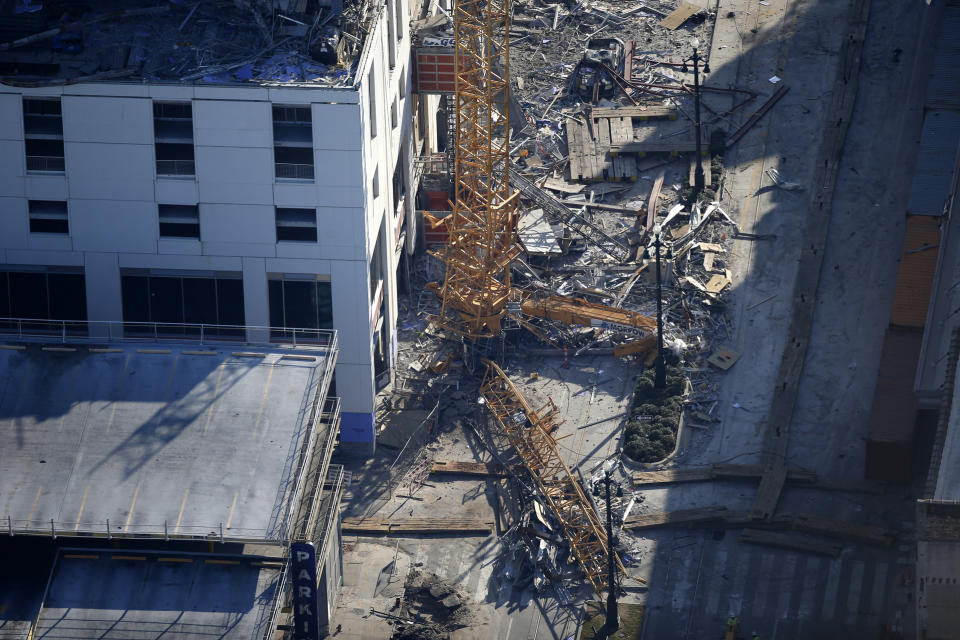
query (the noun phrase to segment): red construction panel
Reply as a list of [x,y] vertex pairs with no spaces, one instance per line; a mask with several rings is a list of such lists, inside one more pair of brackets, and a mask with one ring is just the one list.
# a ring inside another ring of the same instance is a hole
[[416,50],[415,79],[415,86],[418,93],[434,94],[441,93],[453,93],[455,89],[455,56],[453,48],[437,47],[421,47]]

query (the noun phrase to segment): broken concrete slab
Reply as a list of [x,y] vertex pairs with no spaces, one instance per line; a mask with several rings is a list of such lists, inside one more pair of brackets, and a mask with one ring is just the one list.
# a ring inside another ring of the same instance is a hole
[[521,214],[519,221],[517,234],[527,253],[531,255],[544,256],[557,256],[563,253],[552,226],[546,217],[543,209],[537,208]]

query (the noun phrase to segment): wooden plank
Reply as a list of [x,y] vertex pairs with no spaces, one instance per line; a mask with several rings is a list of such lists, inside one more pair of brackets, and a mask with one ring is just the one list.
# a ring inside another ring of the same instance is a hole
[[739,540],[743,542],[789,549],[837,557],[842,549],[842,545],[834,543],[824,542],[788,533],[755,529],[744,529],[741,533]]
[[696,147],[695,140],[691,137],[683,135],[679,135],[669,138],[657,138],[653,137],[645,140],[636,140],[625,144],[611,145],[610,150],[616,153],[687,153],[694,152]]
[[635,472],[630,475],[634,485],[675,483],[712,480],[714,476],[710,467],[696,467],[685,469],[676,469],[642,472]]
[[609,118],[618,117],[626,117],[630,118],[637,117],[644,120],[654,118],[664,118],[672,120],[677,119],[679,111],[674,107],[658,106],[623,106],[621,107],[594,107],[590,112],[591,116],[595,118],[605,117]]
[[810,187],[811,196],[805,221],[800,261],[791,298],[793,302],[787,334],[790,338],[786,343],[775,383],[776,392],[769,408],[763,447],[765,472],[751,510],[753,519],[770,519],[774,513],[787,475],[783,465],[787,457],[787,444],[812,329],[821,271],[832,214],[832,204],[839,166],[857,97],[859,69],[871,4],[870,0],[853,0],[848,10],[846,36],[841,47],[823,133]]
[[646,514],[629,518],[623,524],[623,529],[642,529],[681,524],[691,525],[697,523],[723,519],[728,512],[726,506],[715,506],[702,508],[681,510],[667,512]]
[[647,206],[647,210],[646,231],[652,231],[654,224],[658,206],[658,201],[660,193],[665,177],[665,169],[661,169],[657,175],[652,186]]
[[[702,161],[705,181],[705,186],[711,186],[712,182],[711,168],[711,158],[707,153]],[[695,153],[690,156],[689,182],[689,186],[695,186],[696,159],[696,155]]]
[[479,519],[459,518],[399,518],[395,519],[374,517],[375,518],[343,518],[342,530],[347,533],[391,534],[411,534],[415,533],[432,534],[477,534],[488,535],[493,529],[494,525],[493,521],[484,521]]
[[432,463],[431,474],[453,474],[486,477],[501,477],[506,476],[505,470],[498,464],[461,461],[445,461],[439,460]]
[[702,9],[685,1],[681,1],[677,8],[660,21],[660,25],[669,30],[675,30],[685,22],[685,21]]
[[896,538],[894,533],[881,527],[836,520],[809,514],[796,514],[791,520],[792,528],[809,533],[838,538],[855,540],[861,542],[886,546],[892,545]]

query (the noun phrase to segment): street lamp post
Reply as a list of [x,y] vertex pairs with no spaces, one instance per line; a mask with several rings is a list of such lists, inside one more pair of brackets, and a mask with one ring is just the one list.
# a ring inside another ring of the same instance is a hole
[[[610,475],[610,471],[606,469],[603,480],[605,487],[607,543],[608,547],[608,595],[606,613],[605,634],[608,638],[620,627],[616,592],[616,581],[615,550],[614,546],[611,501],[611,485],[616,484]],[[622,490],[618,484],[618,492]]]
[[[698,53],[699,40],[694,39],[692,57],[684,61],[681,69],[684,73],[688,72],[687,61],[692,61],[693,65],[694,79],[696,146],[696,165],[694,177],[694,198],[702,191],[705,185],[705,176],[702,163],[701,120],[701,96],[699,76],[699,64],[703,59]],[[704,63],[703,73],[710,73],[709,63]]]
[[653,228],[654,239],[653,246],[655,255],[656,269],[657,322],[657,341],[658,349],[656,363],[654,386],[655,389],[661,389],[665,388],[665,367],[663,333],[662,296],[661,253],[662,244],[661,237],[661,228],[659,224]]

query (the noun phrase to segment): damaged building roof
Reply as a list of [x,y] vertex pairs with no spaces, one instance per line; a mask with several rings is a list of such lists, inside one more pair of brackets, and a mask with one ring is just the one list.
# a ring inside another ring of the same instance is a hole
[[96,81],[287,86],[353,86],[355,68],[371,23],[382,7],[367,0],[173,0],[107,0],[94,3],[68,2],[64,0],[0,0],[0,83],[22,86],[44,86]]

